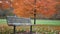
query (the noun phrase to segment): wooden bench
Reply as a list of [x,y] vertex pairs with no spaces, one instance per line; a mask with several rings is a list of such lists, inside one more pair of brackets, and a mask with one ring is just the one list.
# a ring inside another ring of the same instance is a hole
[[14,16],[7,16],[7,24],[11,26],[13,25],[17,26],[24,25],[32,25],[31,20],[30,18],[25,18],[21,17],[23,18],[19,17],[21,18]]
[[16,26],[23,26],[21,25],[25,26],[30,25],[30,31],[31,33],[29,34],[32,34],[32,26],[31,19],[29,18],[25,18],[21,17],[23,18],[20,17],[20,18],[16,16],[8,16],[6,17],[7,21],[7,24],[10,26],[14,26],[14,34],[16,34],[16,28],[15,30]]

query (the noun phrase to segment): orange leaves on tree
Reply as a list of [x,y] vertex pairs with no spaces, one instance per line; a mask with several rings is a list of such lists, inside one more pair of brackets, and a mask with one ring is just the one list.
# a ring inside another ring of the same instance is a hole
[[1,6],[0,5],[1,9],[8,9],[10,6],[9,1],[5,0],[1,0],[0,2]]
[[0,3],[0,8],[2,8],[2,3]]
[[[13,4],[14,10],[14,14],[18,15],[16,16],[26,17],[30,17],[32,15],[29,13],[33,12],[33,4],[32,6],[30,2],[27,2],[30,0],[20,0],[20,2],[16,0],[14,0],[18,2],[14,3]],[[29,3],[30,3],[30,4],[29,5]]]
[[[18,16],[21,17],[19,16],[24,17],[29,17],[34,16],[34,8],[36,7],[36,14],[41,14],[46,17],[50,17],[54,15],[56,12],[55,5],[59,2],[57,2],[54,0],[37,0],[36,1],[36,5],[34,5],[35,3],[34,1],[36,0],[16,0],[12,0],[11,3],[12,7],[14,8],[14,12],[13,13]],[[7,3],[3,2],[4,4],[3,8],[4,6],[4,8],[8,8],[9,6]]]
[[3,9],[5,9],[9,8],[9,6],[6,2],[5,4],[4,2]]
[[18,0],[20,1],[14,0],[13,7],[16,9],[14,11],[17,16],[28,17],[35,15],[34,14],[34,6],[36,7],[36,15],[38,13],[43,15],[47,17],[50,17],[56,13],[54,5],[55,7],[56,3],[54,0],[36,0],[36,5],[34,5],[34,4],[34,0]]
[[36,3],[41,6],[38,7],[37,5],[37,10],[38,12],[46,17],[52,17],[56,12],[55,6],[57,3],[55,1],[51,0],[41,0],[40,3],[41,4]]

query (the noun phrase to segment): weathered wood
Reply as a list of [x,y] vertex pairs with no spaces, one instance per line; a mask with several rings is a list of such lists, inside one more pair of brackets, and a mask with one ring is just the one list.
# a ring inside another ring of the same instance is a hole
[[8,25],[16,25],[14,26],[23,25],[33,25],[31,23],[31,19],[29,18],[23,18],[19,17],[21,18],[14,16],[7,16],[7,21]]

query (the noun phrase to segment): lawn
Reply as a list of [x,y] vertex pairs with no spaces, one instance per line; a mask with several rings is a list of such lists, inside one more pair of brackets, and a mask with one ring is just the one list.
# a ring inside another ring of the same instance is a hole
[[[59,25],[60,27],[60,20],[36,20],[36,24],[40,24],[47,25]],[[32,21],[33,21],[33,20],[32,19]]]
[[[36,24],[39,24],[39,26],[33,26],[32,29],[33,32],[37,32],[37,33],[45,33],[45,30],[46,32],[51,33],[53,34],[55,32],[56,33],[56,32],[60,32],[60,20],[36,20]],[[6,19],[0,19],[0,26],[1,28],[0,28],[0,32],[3,27],[3,30],[2,33],[5,33],[6,32],[8,34],[8,32],[13,33],[13,27],[11,26],[6,25],[7,24],[7,20]],[[23,33],[23,31],[25,32],[26,31],[30,32],[30,30],[29,30],[30,26],[18,26],[16,27],[16,32],[22,32]],[[56,26],[45,26],[45,25],[56,25]],[[34,20],[31,20],[32,24],[34,23]],[[2,23],[3,25],[1,25]],[[40,25],[42,25],[41,27]],[[57,26],[58,24],[59,26]],[[5,31],[5,32],[4,31]],[[7,32],[6,31],[7,31]],[[53,32],[52,32],[53,31]],[[25,34],[25,33],[24,34]]]
[[[36,24],[47,25],[59,25],[60,27],[60,20],[36,20]],[[0,24],[7,24],[7,20],[5,19],[0,19]],[[32,24],[34,23],[34,20],[31,20]]]

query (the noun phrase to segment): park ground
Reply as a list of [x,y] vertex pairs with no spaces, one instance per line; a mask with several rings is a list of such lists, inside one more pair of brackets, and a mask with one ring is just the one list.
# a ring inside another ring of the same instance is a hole
[[[51,31],[55,32],[59,32],[60,30],[60,20],[41,20],[37,19],[36,22],[36,24],[39,24],[37,25],[33,25],[32,30],[33,28],[33,32],[53,32]],[[5,33],[7,31],[11,33],[13,32],[13,26],[8,26],[7,21],[6,19],[0,19],[0,30],[3,28],[2,32]],[[23,31],[21,32],[26,31],[30,31],[29,27],[30,29],[30,26],[17,26],[16,28],[16,32]],[[31,20],[32,24],[34,24],[34,20]]]

